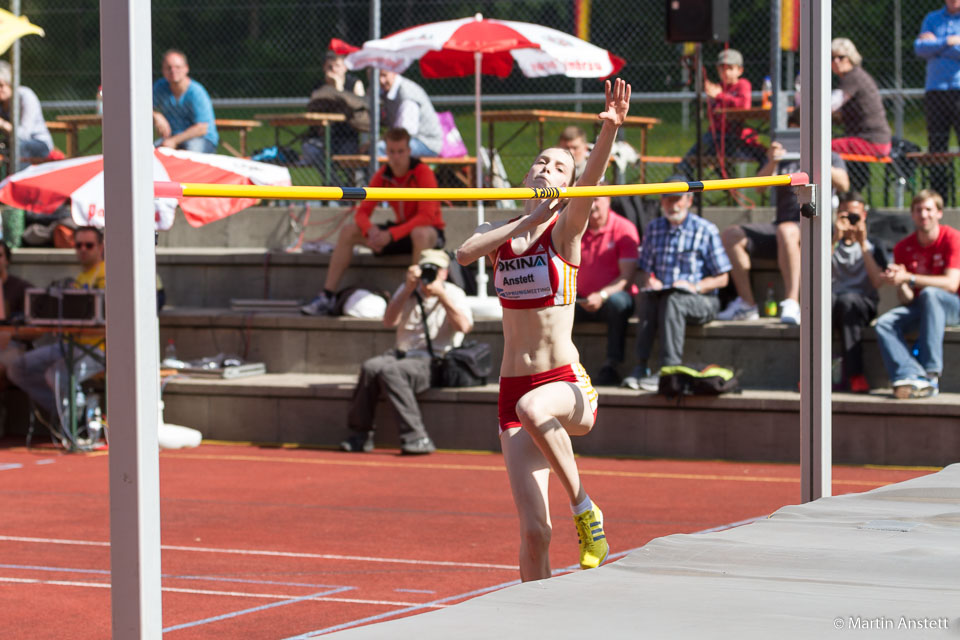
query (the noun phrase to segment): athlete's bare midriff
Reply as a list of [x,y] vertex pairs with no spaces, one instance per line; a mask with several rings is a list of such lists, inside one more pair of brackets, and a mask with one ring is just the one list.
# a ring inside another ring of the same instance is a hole
[[504,351],[500,374],[506,377],[530,375],[547,371],[568,364],[579,362],[579,353],[571,339],[574,316],[574,309],[573,305],[547,307],[526,309],[503,309]]

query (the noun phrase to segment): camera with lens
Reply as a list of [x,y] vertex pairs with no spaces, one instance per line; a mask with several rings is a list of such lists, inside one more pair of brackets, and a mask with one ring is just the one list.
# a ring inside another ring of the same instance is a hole
[[847,216],[848,220],[851,225],[857,225],[861,219],[859,214],[855,213],[849,213]]
[[435,281],[439,271],[439,267],[434,264],[427,263],[420,265],[421,274],[420,278],[423,284],[427,285]]

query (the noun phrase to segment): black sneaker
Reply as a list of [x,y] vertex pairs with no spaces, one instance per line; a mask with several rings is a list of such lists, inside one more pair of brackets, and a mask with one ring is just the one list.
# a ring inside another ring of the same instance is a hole
[[436,447],[432,441],[428,436],[424,436],[415,440],[401,444],[401,450],[402,454],[409,455],[420,455],[429,454],[435,451]]
[[345,440],[340,443],[340,450],[347,452],[372,452],[374,449],[374,431],[370,430],[366,434],[356,433],[351,435]]
[[615,367],[608,365],[604,365],[599,371],[596,376],[592,381],[597,386],[617,386],[621,383],[621,378]]

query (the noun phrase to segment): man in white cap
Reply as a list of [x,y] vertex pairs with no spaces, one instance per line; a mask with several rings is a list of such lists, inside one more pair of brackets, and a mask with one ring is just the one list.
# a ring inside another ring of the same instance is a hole
[[[405,281],[396,291],[386,309],[383,320],[385,327],[396,327],[396,347],[363,363],[348,418],[351,434],[340,445],[342,450],[350,452],[368,452],[374,449],[374,413],[381,390],[395,413],[400,430],[401,452],[405,454],[429,454],[436,448],[425,429],[416,397],[431,387],[431,348],[436,358],[462,343],[464,335],[472,329],[473,319],[464,291],[447,280],[450,258],[443,250],[430,249],[422,251],[419,263],[408,268]],[[425,327],[429,327],[430,346],[426,338]]]

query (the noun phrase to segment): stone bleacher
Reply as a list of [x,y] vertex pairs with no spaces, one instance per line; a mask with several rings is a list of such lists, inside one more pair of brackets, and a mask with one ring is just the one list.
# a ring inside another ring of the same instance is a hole
[[[165,419],[199,429],[207,439],[334,446],[342,439],[353,385],[361,361],[391,348],[394,334],[378,321],[230,311],[231,298],[309,299],[319,287],[330,254],[279,251],[297,236],[290,228],[291,212],[283,206],[251,209],[197,230],[181,219],[162,237],[156,256],[170,308],[160,314],[161,345],[173,338],[182,360],[227,353],[267,364],[268,375],[232,380],[174,378],[164,385]],[[585,454],[793,461],[799,460],[799,330],[770,319],[749,323],[715,323],[688,329],[685,360],[692,362],[716,362],[739,370],[745,393],[715,398],[686,398],[679,403],[648,393],[601,387],[601,411],[597,429],[588,437],[575,439],[577,451]],[[834,458],[839,462],[889,464],[947,464],[960,448],[960,431],[954,428],[959,410],[960,379],[946,375],[939,398],[920,401],[892,401],[881,395],[834,394]],[[428,428],[440,448],[498,450],[495,384],[471,389],[439,389],[426,392],[422,402]],[[16,252],[12,271],[41,285],[75,270],[72,251],[25,248]],[[344,282],[393,291],[404,275],[407,259],[357,255]],[[595,371],[604,359],[605,327],[587,322],[576,327],[574,337],[587,370]],[[475,210],[446,208],[448,248],[455,248],[475,228]],[[770,218],[772,211],[708,210],[707,216],[720,226]],[[491,343],[498,368],[503,339],[498,321],[478,320],[472,337]],[[873,333],[868,332],[866,347],[868,378],[876,388],[887,384]],[[753,279],[756,291],[764,292],[768,281],[782,286],[774,265],[759,264]],[[960,329],[947,334],[945,359],[948,365],[960,356]],[[397,443],[385,405],[378,443]],[[342,214],[337,207],[313,207],[310,215],[319,221]],[[514,217],[516,210],[487,209],[488,220]],[[319,240],[323,224],[305,229],[304,241]],[[628,342],[628,369],[635,333],[632,327]]]

